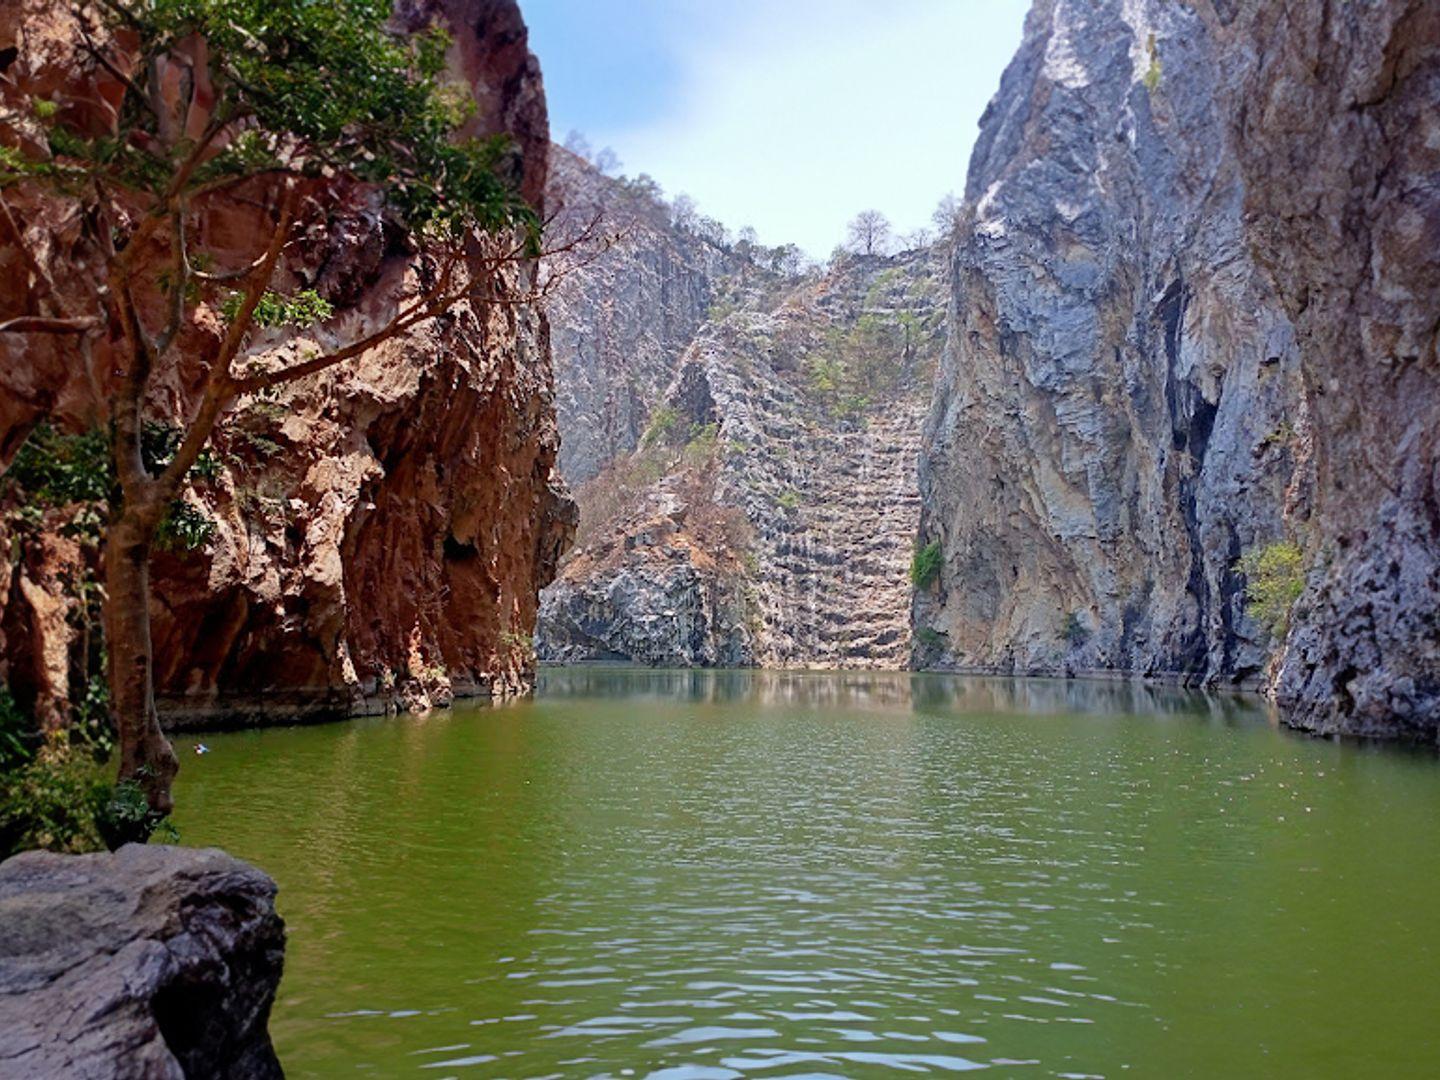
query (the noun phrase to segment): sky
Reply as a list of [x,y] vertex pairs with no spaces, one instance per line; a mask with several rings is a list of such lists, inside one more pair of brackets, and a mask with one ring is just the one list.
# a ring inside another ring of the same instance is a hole
[[978,121],[1018,43],[1028,0],[521,0],[532,45],[544,72],[553,138],[562,142],[571,129],[583,132],[595,149],[613,147],[627,176],[648,172],[672,197],[682,191],[733,230],[751,225],[765,244],[794,243],[821,259],[844,239],[846,222],[862,209],[880,209],[901,234],[927,224],[937,201],[949,191],[961,192]]

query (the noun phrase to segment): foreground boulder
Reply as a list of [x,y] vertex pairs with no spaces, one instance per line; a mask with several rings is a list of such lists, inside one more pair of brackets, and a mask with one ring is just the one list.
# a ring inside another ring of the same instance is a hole
[[21,1077],[112,1078],[198,1077],[255,1078],[283,1076],[266,1029],[283,964],[284,924],[274,910],[275,883],[264,873],[215,849],[128,845],[115,854],[70,856],[41,852],[22,853],[0,865],[0,1075]]

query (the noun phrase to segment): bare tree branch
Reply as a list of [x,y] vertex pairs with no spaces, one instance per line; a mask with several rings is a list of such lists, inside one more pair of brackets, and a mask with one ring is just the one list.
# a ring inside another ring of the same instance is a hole
[[[458,254],[451,255],[436,284],[418,299],[402,310],[385,326],[364,338],[336,350],[276,371],[263,372],[238,379],[236,383],[239,393],[252,393],[289,383],[326,370],[367,351],[450,309],[463,300],[486,304],[528,306],[549,294],[564,277],[591,262],[609,248],[611,240],[607,237],[603,248],[587,254],[572,266],[547,276],[544,283],[515,296],[482,295],[474,286],[476,281],[492,281],[505,264],[533,261],[523,254],[526,243],[523,239],[498,255],[481,258],[478,267],[464,287],[451,290],[446,287],[461,259]],[[580,235],[559,246],[542,252],[540,259],[574,251],[594,238],[600,219],[598,214]]]
[[83,48],[113,77],[123,84],[129,91],[137,96],[145,106],[153,112],[153,106],[149,99],[128,75],[120,70],[105,54],[103,50],[96,44],[91,36],[90,27],[82,9],[78,7],[73,10],[81,32]]
[[465,290],[448,291],[448,286],[461,257],[457,254],[450,257],[435,285],[419,298],[403,309],[387,324],[379,330],[334,352],[314,357],[299,364],[273,372],[262,372],[236,380],[240,393],[251,393],[293,381],[324,370],[363,353],[453,306],[465,296]]
[[279,220],[255,275],[243,295],[241,303],[231,323],[211,374],[217,370],[230,378],[230,363],[238,353],[250,328],[255,310],[268,287],[276,265],[287,241],[294,214],[295,184],[289,181],[282,188]]
[[175,454],[158,479],[157,484],[167,500],[174,497],[208,441],[220,416],[237,395],[239,385],[230,370],[231,362],[239,350],[252,323],[255,310],[270,282],[279,259],[288,240],[294,216],[295,186],[288,181],[282,191],[278,221],[255,276],[246,290],[217,356],[211,365],[200,406]]
[[98,328],[102,325],[103,320],[100,316],[67,318],[63,317],[31,316],[19,316],[0,323],[0,333],[24,333],[57,335],[76,334],[83,334]]

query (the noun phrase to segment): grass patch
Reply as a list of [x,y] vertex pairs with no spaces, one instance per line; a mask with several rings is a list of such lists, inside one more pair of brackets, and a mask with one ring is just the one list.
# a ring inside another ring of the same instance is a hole
[[944,555],[941,543],[937,540],[917,548],[912,558],[910,573],[912,583],[916,588],[923,589],[927,588],[937,580],[944,563]]

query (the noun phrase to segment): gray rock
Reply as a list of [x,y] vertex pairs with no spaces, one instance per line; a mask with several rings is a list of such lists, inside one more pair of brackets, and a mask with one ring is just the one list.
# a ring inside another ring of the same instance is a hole
[[565,276],[547,304],[555,369],[557,417],[562,439],[557,467],[572,487],[593,478],[607,463],[634,450],[672,375],[676,362],[707,318],[713,304],[743,285],[747,262],[692,230],[675,224],[668,208],[618,179],[605,176],[581,157],[552,145],[546,202],[559,214],[556,234],[578,233],[598,214],[605,233],[620,239],[580,271]]
[[[661,397],[670,425],[666,432],[580,492],[583,525],[576,550],[542,600],[536,646],[543,661],[628,660],[658,665],[900,668],[910,659],[909,566],[920,509],[914,463],[943,323],[942,258],[926,249],[892,257],[851,258],[789,285],[777,302],[754,296],[737,310],[703,325],[678,362]],[[642,479],[637,490],[612,478],[627,472]],[[836,388],[821,368],[847,372]],[[585,513],[604,521],[586,528]]]
[[[935,587],[915,597],[920,661],[937,667],[1032,672],[1123,671],[1211,684],[1270,685],[1293,723],[1330,732],[1434,734],[1440,723],[1440,551],[1437,360],[1433,321],[1440,299],[1436,236],[1440,10],[1387,0],[1328,17],[1326,5],[1170,3],[1166,0],[1036,0],[1020,48],[983,120],[967,180],[965,228],[955,256],[950,333],[921,457],[922,539],[942,544],[945,566]],[[1241,552],[1288,537],[1304,549],[1309,580],[1284,643],[1275,643],[1245,612]]]
[[1247,183],[1246,221],[1255,255],[1271,273],[1295,328],[1313,445],[1304,491],[1294,514],[1312,554],[1309,577],[1276,671],[1274,690],[1290,723],[1320,732],[1440,740],[1440,342],[1436,342],[1440,294],[1440,4],[1381,0],[1331,13],[1322,5],[1263,4],[1239,17],[1230,33],[1252,40],[1257,63],[1231,103],[1236,142]]
[[275,884],[260,871],[215,849],[128,845],[113,854],[72,856],[30,851],[0,863],[0,1075],[19,1077],[112,1080],[167,1077],[268,1078],[283,1075],[265,1028],[284,962],[284,925],[274,909]]

